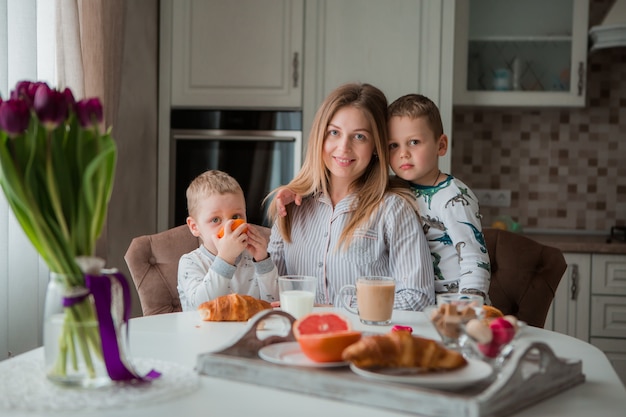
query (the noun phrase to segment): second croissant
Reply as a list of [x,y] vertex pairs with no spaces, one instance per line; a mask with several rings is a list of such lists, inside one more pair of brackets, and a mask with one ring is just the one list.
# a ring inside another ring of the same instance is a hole
[[446,370],[453,370],[464,366],[468,363],[460,353],[446,348],[435,340],[413,336],[410,332],[402,330],[382,335],[378,335],[366,337],[343,350],[343,359],[352,363],[356,366],[363,369],[382,368],[417,367],[425,371]]

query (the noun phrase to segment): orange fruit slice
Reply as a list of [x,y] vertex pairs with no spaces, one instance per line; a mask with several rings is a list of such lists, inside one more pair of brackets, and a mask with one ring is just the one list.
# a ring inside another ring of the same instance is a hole
[[[235,219],[232,223],[231,227],[231,231],[234,230],[241,225],[245,223],[245,220],[241,219]],[[218,232],[217,236],[218,238],[222,238],[224,235],[224,228],[222,225],[222,227]],[[245,229],[244,232],[247,232],[247,229]]]
[[339,314],[331,312],[322,312],[320,313],[311,313],[295,321],[292,328],[294,335],[299,343],[302,352],[310,359],[316,362],[338,362],[342,360],[342,353],[345,348],[361,339],[361,332],[352,330],[350,323],[345,317]]
[[505,316],[504,315],[500,310],[495,307],[488,305],[483,305],[482,309],[483,309],[485,319],[490,319],[497,318]]

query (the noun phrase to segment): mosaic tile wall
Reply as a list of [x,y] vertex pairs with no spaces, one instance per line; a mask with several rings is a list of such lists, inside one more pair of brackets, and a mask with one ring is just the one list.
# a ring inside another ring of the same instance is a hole
[[[587,80],[587,106],[583,108],[551,108],[515,109],[455,108],[453,120],[452,173],[474,189],[511,189],[511,208],[481,207],[484,225],[491,224],[499,215],[509,215],[526,229],[590,231],[606,234],[613,225],[626,225],[626,47],[601,50],[589,56]],[[592,0],[590,7],[590,26],[600,23],[613,0]]]

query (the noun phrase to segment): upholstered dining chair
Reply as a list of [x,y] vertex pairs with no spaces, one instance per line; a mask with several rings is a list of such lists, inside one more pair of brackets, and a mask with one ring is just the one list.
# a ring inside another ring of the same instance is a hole
[[178,263],[181,256],[199,247],[200,240],[192,235],[187,225],[182,225],[156,234],[140,236],[133,239],[130,244],[124,257],[138,293],[144,316],[182,311],[177,288],[177,279]]
[[510,314],[532,326],[543,327],[557,288],[567,266],[563,254],[559,249],[544,245],[528,237],[512,232],[486,227],[483,231],[491,264],[491,280],[489,292],[491,303],[505,314]]

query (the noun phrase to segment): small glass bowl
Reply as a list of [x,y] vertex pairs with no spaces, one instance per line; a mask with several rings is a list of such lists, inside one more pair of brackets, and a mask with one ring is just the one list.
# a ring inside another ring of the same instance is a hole
[[450,349],[460,350],[461,346],[460,338],[463,334],[463,326],[470,320],[476,318],[482,318],[483,311],[482,308],[484,301],[482,297],[477,295],[454,293],[438,294],[436,305],[428,307],[424,310],[428,317],[440,336],[443,344]]
[[[526,323],[518,320],[514,317],[510,316],[488,320],[484,319],[473,320],[468,322],[463,325],[463,337],[462,350],[465,357],[477,358],[491,364],[494,368],[499,369],[503,366],[506,360],[512,352],[517,341]],[[490,325],[495,321],[509,322],[511,327],[501,325],[494,329]],[[488,332],[492,341],[484,342]]]

